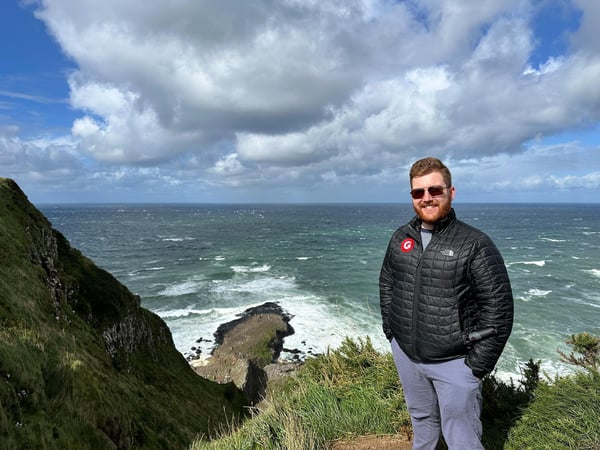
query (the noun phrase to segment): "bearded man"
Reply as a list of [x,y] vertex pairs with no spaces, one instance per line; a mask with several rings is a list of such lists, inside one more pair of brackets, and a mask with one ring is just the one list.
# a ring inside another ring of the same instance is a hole
[[482,449],[481,398],[481,379],[494,369],[512,330],[513,316],[513,298],[510,282],[503,259],[493,242],[485,233],[457,219],[452,203],[456,193],[449,170],[438,158],[428,157],[415,162],[410,171],[412,205],[416,215],[410,222],[396,230],[390,240],[382,266],[379,281],[383,331],[390,342],[393,356],[402,385],[413,428],[413,450],[434,450],[442,433],[450,450]]

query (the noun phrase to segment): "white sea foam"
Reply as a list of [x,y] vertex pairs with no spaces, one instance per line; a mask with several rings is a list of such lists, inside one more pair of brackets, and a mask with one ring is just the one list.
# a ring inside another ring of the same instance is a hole
[[557,243],[566,242],[566,240],[564,239],[558,239],[542,237],[541,239],[548,242],[552,242]]
[[600,278],[600,269],[590,269],[588,270],[583,270],[584,272],[589,273],[594,276]]
[[301,261],[305,261],[310,259],[309,257],[299,256],[301,257],[296,257],[297,260]]
[[165,242],[177,242],[190,241],[194,241],[198,238],[192,237],[175,237],[169,236],[167,237],[163,236],[159,236],[160,239]]
[[535,265],[539,267],[541,267],[545,266],[546,262],[545,260],[540,260],[536,261],[519,261],[508,263],[507,262],[507,266],[511,266],[516,264],[531,265]]
[[356,306],[349,310],[347,305],[337,305],[325,302],[319,296],[310,295],[306,296],[289,297],[284,299],[280,302],[282,308],[294,316],[290,323],[297,332],[285,339],[285,347],[311,353],[323,353],[330,349],[337,348],[347,336],[355,339],[370,336],[375,347],[381,351],[389,351],[389,344],[386,340],[381,329],[381,322],[379,311],[357,311]]
[[241,280],[237,278],[226,280],[215,280],[211,286],[211,291],[222,294],[225,293],[235,294],[243,292],[246,293],[260,294],[262,299],[264,297],[266,302],[272,300],[264,295],[272,293],[275,297],[285,295],[286,292],[295,288],[295,279],[292,277],[263,277],[251,280]]
[[574,298],[570,300],[570,303],[582,305],[586,307],[599,308],[600,308],[600,296],[595,295],[597,296],[589,296],[588,298],[584,299]]
[[533,288],[528,290],[528,294],[532,295],[533,296],[545,296],[551,293],[553,291],[549,290],[542,290]]
[[545,266],[546,262],[547,261],[541,260],[539,261],[527,261],[523,262],[523,264],[528,265],[535,265],[541,267]]
[[250,273],[267,272],[271,269],[271,265],[264,264],[260,266],[252,265],[254,266],[245,266],[237,265],[231,266],[231,268],[234,272],[243,273],[252,272]]
[[145,262],[145,264],[149,265],[150,264],[156,264],[160,262],[162,260],[158,259],[154,259],[156,260],[153,260]]
[[188,317],[192,315],[204,316],[211,314],[212,310],[202,310],[191,307],[182,309],[162,310],[158,310],[154,311],[162,318],[164,319],[171,318],[169,319]]
[[167,287],[163,290],[157,294],[163,296],[168,296],[172,297],[195,293],[201,288],[202,285],[203,284],[197,281],[190,280],[174,284]]
[[[544,297],[553,292],[550,290],[543,290],[535,288],[531,288],[533,289],[530,289],[522,295],[517,295],[516,297],[517,299],[527,303],[528,302],[532,301],[535,299],[539,299],[539,297]],[[537,301],[539,300],[534,300]]]

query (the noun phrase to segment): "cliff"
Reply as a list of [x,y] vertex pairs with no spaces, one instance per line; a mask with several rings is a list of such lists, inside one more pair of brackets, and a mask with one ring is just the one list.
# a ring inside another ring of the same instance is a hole
[[121,449],[138,448],[187,448],[196,435],[210,435],[243,411],[246,404],[245,396],[232,383],[218,384],[198,376],[175,347],[168,327],[158,316],[140,306],[140,299],[107,272],[96,266],[69,243],[30,202],[14,181],[0,178],[0,433],[3,449],[42,448]]

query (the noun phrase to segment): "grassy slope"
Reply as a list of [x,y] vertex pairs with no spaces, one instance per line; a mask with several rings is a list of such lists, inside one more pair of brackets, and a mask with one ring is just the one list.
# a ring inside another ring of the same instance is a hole
[[[318,450],[332,447],[334,443],[340,444],[337,448],[368,448],[373,449],[399,447],[410,438],[411,428],[400,385],[390,353],[382,354],[375,351],[368,340],[357,342],[348,339],[337,349],[309,359],[297,376],[271,394],[271,399],[256,416],[236,429],[211,442],[197,440],[190,450],[228,450],[259,449]],[[484,445],[487,450],[560,449],[600,450],[600,376],[596,370],[556,380],[552,383],[538,380],[539,364],[531,363],[524,368],[525,379],[517,383],[505,383],[491,376],[484,379],[483,399]],[[361,447],[354,441],[360,436]],[[442,442],[439,448],[447,448]]]
[[218,385],[198,377],[174,347],[169,330],[159,317],[139,306],[139,299],[105,271],[97,267],[69,244],[30,203],[14,182],[0,178],[0,430],[3,448],[186,448],[195,436],[211,433],[243,409],[243,397],[233,385]]

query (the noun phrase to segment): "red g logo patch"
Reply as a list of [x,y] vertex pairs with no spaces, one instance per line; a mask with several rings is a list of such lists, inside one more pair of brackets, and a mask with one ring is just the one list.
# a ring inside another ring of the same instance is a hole
[[411,238],[407,238],[402,241],[400,245],[400,250],[401,248],[402,252],[407,253],[411,251],[414,247],[415,241]]

